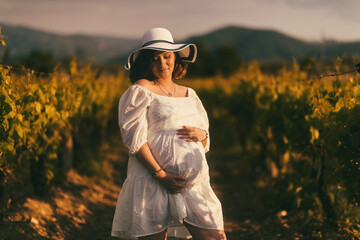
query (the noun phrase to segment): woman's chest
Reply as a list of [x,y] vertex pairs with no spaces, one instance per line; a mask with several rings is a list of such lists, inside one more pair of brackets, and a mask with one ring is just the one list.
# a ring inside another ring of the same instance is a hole
[[158,124],[170,122],[184,122],[184,121],[188,122],[189,118],[193,120],[199,117],[199,112],[196,107],[195,102],[191,99],[184,98],[182,99],[169,99],[169,101],[163,100],[155,100],[151,105],[148,110],[148,115],[147,113],[149,124],[154,123]]

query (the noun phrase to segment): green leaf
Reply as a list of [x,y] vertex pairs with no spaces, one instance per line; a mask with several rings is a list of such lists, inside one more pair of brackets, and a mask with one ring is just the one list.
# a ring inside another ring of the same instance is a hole
[[42,109],[41,103],[37,102],[35,102],[34,105],[36,111],[39,115],[41,112],[41,107]]
[[52,105],[46,105],[45,107],[45,111],[47,114],[49,118],[50,118],[54,117],[56,112],[56,108]]
[[15,130],[20,138],[23,138],[24,134],[23,128],[21,126],[17,125],[15,126]]
[[7,119],[4,119],[2,123],[2,125],[4,129],[4,131],[7,131],[9,128],[9,123]]

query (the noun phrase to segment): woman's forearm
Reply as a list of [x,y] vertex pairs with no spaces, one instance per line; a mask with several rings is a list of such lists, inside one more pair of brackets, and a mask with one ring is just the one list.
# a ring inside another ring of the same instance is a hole
[[153,173],[161,169],[161,167],[156,160],[153,155],[148,145],[148,143],[145,143],[139,150],[136,154],[137,157],[142,164],[148,169],[150,173]]
[[140,162],[148,169],[151,174],[155,173],[154,177],[159,180],[159,181],[165,188],[168,192],[172,194],[179,193],[183,190],[182,189],[186,187],[186,184],[180,183],[186,181],[185,177],[169,173],[166,173],[157,162],[153,155],[152,154],[150,149],[147,143],[145,143],[139,150],[136,155]]

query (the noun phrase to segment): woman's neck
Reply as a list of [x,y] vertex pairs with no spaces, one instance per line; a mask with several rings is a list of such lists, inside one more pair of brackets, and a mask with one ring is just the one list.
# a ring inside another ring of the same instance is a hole
[[166,88],[171,89],[174,85],[174,83],[171,78],[166,78],[168,79],[159,79],[155,80],[155,82]]

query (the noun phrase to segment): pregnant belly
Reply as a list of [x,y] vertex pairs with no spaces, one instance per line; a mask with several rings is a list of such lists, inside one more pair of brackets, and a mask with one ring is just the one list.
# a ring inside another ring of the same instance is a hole
[[[199,181],[201,177],[204,170],[204,154],[197,148],[192,148],[186,152],[181,152],[174,156],[175,159],[173,168],[176,174],[180,175],[185,177],[186,179],[185,183],[189,185],[189,186],[194,184]],[[170,168],[169,171],[171,171]]]
[[173,173],[174,174],[184,176],[186,179],[185,183],[189,186],[193,185],[200,180],[203,174],[206,169],[206,164],[205,153],[201,144],[199,143],[187,143],[184,139],[174,138],[170,144],[161,144],[160,146],[157,144],[153,146],[150,145],[153,155],[165,172]]

